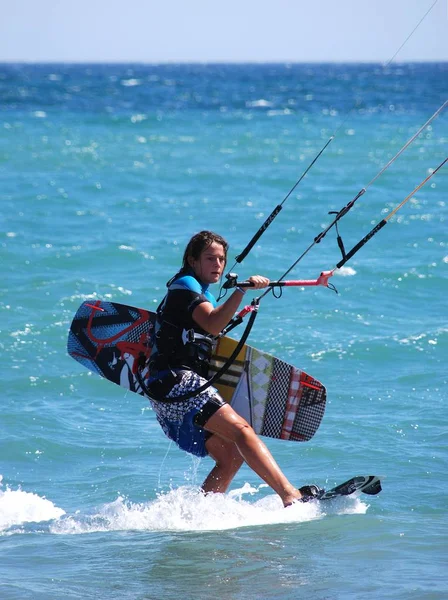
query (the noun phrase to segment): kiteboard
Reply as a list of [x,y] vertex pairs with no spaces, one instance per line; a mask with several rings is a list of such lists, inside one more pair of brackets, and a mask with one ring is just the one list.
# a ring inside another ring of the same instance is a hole
[[[214,384],[223,398],[227,402],[252,425],[256,433],[268,437],[285,440],[304,442],[312,438],[321,423],[326,403],[326,389],[320,382],[303,371],[269,354],[245,344],[227,372]],[[152,348],[152,335],[156,316],[154,312],[113,302],[94,300],[83,302],[76,313],[70,328],[67,347],[69,355],[88,369],[124,388],[141,395],[145,395],[143,387],[148,378],[148,362]],[[209,379],[231,355],[237,344],[232,338],[225,336],[218,339],[211,361]]]
[[376,476],[356,476],[343,483],[323,492],[323,494],[316,498],[318,501],[331,500],[340,497],[345,497],[355,495],[362,493],[369,495],[375,495],[382,491],[380,478]]

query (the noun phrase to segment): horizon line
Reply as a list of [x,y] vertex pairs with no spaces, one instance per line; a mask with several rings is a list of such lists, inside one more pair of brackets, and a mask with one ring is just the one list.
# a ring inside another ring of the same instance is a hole
[[[376,59],[356,60],[352,60],[348,59],[344,60],[277,60],[220,60],[167,60],[153,61],[139,60],[123,60],[119,59],[107,60],[79,60],[75,59],[65,60],[54,60],[46,59],[40,60],[18,59],[7,59],[5,60],[0,58],[0,65],[67,65],[145,65],[149,66],[168,65],[278,65],[335,64],[368,64],[384,66],[392,66],[387,64],[387,61],[381,61]],[[448,63],[448,58],[444,59],[407,59],[400,61],[394,61],[393,66],[405,64],[436,63]]]

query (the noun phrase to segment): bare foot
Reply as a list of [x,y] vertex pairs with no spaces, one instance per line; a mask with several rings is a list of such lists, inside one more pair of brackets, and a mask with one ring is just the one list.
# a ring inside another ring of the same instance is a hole
[[286,495],[282,498],[284,506],[285,507],[291,506],[293,504],[302,498],[302,495],[299,490],[294,490],[294,491]]

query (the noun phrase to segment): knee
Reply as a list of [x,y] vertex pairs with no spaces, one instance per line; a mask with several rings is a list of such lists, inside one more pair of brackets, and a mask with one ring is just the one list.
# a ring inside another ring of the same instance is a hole
[[244,424],[238,428],[238,432],[236,436],[236,442],[237,446],[240,445],[246,445],[250,443],[253,439],[257,437],[252,427],[248,424]]

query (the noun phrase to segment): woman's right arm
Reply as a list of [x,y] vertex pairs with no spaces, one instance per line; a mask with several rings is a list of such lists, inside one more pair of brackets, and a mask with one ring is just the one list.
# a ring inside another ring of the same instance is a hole
[[[216,337],[227,325],[233,317],[239,306],[244,295],[243,291],[237,288],[227,300],[222,304],[215,308],[208,302],[204,302],[198,305],[192,313],[192,317],[197,324],[203,329]],[[261,289],[269,286],[269,279],[258,275],[248,278],[253,284],[252,289]]]

